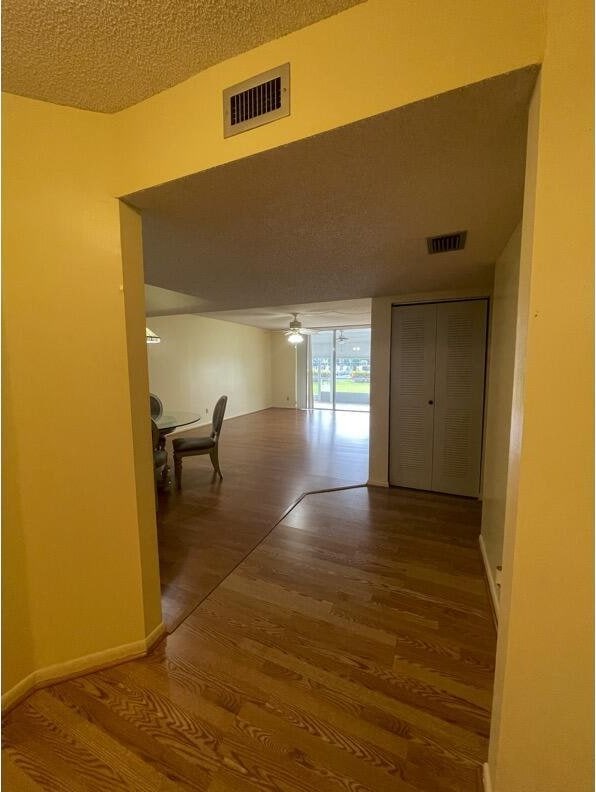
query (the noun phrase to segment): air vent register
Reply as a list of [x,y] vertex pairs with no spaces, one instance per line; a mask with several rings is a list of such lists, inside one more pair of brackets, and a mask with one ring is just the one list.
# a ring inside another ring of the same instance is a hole
[[289,89],[290,65],[288,63],[281,66],[225,89],[223,93],[224,125],[224,137],[229,137],[289,115],[290,111],[290,96]]
[[465,246],[467,231],[460,231],[444,235],[431,237],[427,237],[428,254],[434,254],[462,250]]

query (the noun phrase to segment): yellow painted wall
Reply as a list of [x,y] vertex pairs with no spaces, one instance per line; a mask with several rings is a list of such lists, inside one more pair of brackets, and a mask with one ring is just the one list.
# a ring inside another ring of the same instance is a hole
[[149,390],[146,334],[145,329],[145,297],[143,272],[142,221],[140,213],[120,202],[120,234],[123,280],[129,382],[131,431],[138,525],[138,535],[144,611],[144,634],[149,635],[161,621],[160,583],[155,510],[155,488],[150,426],[150,406],[147,397]]
[[[46,667],[142,636],[155,617],[155,595],[145,601],[140,583],[150,584],[153,574],[144,551],[152,546],[153,524],[143,527],[148,510],[138,511],[147,472],[135,473],[134,465],[147,441],[139,434],[135,404],[140,403],[143,378],[138,350],[127,356],[126,342],[136,343],[133,317],[139,302],[132,296],[130,326],[125,315],[128,288],[120,292],[126,274],[122,259],[119,206],[113,197],[314,134],[386,109],[540,60],[544,38],[540,2],[507,0],[500,4],[436,0],[423,4],[399,4],[389,0],[373,1],[225,62],[133,108],[109,117],[10,96],[4,96],[4,310],[5,460],[6,531],[5,588],[10,595],[6,628],[5,689],[35,668]],[[292,116],[227,141],[221,135],[221,88],[288,59],[292,61]],[[40,452],[51,428],[52,453]]]
[[162,338],[161,343],[147,346],[149,362],[149,380],[151,391],[159,396],[166,410],[181,410],[200,413],[204,422],[209,422],[215,402],[223,394],[228,395],[226,418],[261,410],[271,406],[271,375],[270,332],[253,327],[194,315],[174,315],[147,319],[148,326]]
[[481,533],[491,574],[494,582],[497,565],[501,564],[504,529],[509,453],[509,449],[516,339],[517,305],[521,236],[521,224],[516,229],[496,263],[492,298],[490,306],[490,355],[487,380],[482,497],[483,501]]
[[[114,116],[119,158],[117,193],[121,195],[298,140],[458,87],[541,61],[544,36],[543,3],[537,0],[426,0],[422,3],[370,0],[349,10],[216,65],[186,81]],[[291,116],[224,141],[222,131],[222,89],[287,61],[291,63]]]
[[593,262],[593,4],[585,0],[549,0],[547,42],[542,73],[531,108],[528,142],[528,175],[522,237],[520,308],[526,306],[527,345],[524,377],[516,364],[511,461],[513,466],[507,505],[501,616],[489,765],[494,792],[587,792],[594,787],[593,678],[593,542],[594,524],[593,501]]
[[9,353],[6,342],[6,320],[2,317],[3,349],[2,442],[4,453],[2,469],[2,675],[5,690],[25,679],[35,671],[35,653],[31,622],[29,574],[27,562],[27,551],[21,507],[21,487],[19,479],[20,461],[16,442],[10,439],[10,433],[17,424],[18,406],[14,404],[14,397],[11,382]]
[[[139,398],[139,358],[126,355],[126,341],[137,343],[126,324],[118,206],[113,197],[283,144],[398,106],[542,60],[544,52],[543,3],[536,0],[433,0],[423,3],[372,0],[354,9],[230,60],[111,118],[7,96],[4,115],[4,194],[5,460],[6,533],[5,600],[11,596],[5,644],[5,687],[21,679],[32,666],[47,665],[145,635],[152,604],[143,600],[142,583],[153,574],[144,566],[137,494],[144,481],[135,475],[133,461],[145,442],[137,435],[131,411]],[[523,249],[532,268],[524,406],[524,432],[519,467],[509,465],[509,480],[519,468],[519,504],[506,558],[491,764],[495,792],[587,790],[591,749],[591,563],[592,519],[591,398],[592,287],[590,86],[591,82],[591,10],[586,2],[551,0],[539,119],[529,152],[536,160],[537,184],[534,228],[524,219]],[[226,141],[221,136],[221,88],[290,59],[292,66],[292,116]],[[385,330],[373,335],[371,478],[387,474],[387,302],[373,304],[373,322]]]
[[[11,688],[32,672],[144,639],[146,626],[155,627],[160,613],[146,609],[141,582],[140,542],[131,417],[131,387],[139,386],[129,370],[118,201],[112,197],[113,118],[6,95],[3,99],[3,427],[4,563],[3,589],[6,619],[4,626],[4,691]],[[156,531],[154,514],[144,534]]]

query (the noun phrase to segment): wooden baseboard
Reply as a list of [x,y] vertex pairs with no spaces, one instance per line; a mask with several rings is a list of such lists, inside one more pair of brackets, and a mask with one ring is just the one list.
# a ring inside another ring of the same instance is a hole
[[389,484],[388,480],[380,481],[369,479],[367,482],[367,486],[374,487],[376,487],[389,488]]
[[488,763],[484,763],[482,770],[482,777],[484,792],[492,792],[492,784],[491,780],[489,767]]
[[37,689],[36,676],[36,672],[32,672],[3,694],[1,698],[1,710],[3,715],[9,710],[21,703],[25,698]]
[[91,654],[35,670],[3,694],[1,698],[1,709],[3,714],[13,708],[38,689],[107,668],[145,656],[166,633],[165,625],[161,622],[144,639]]
[[489,597],[492,607],[493,619],[495,624],[495,628],[498,628],[499,614],[499,598],[497,588],[489,561],[484,540],[482,535],[479,535],[479,545],[482,557],[485,575],[485,579],[487,586]]

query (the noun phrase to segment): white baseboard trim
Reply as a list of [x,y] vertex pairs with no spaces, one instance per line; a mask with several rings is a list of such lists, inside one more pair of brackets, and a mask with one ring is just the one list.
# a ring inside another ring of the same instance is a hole
[[165,625],[161,622],[146,637],[140,640],[48,666],[35,670],[3,694],[1,698],[1,710],[4,712],[14,706],[31,693],[40,688],[117,664],[144,656],[166,632]]
[[367,482],[367,486],[388,488],[389,484],[388,480],[377,480],[369,479]]
[[484,792],[492,792],[492,784],[491,780],[489,767],[488,763],[484,763],[482,771],[482,778],[483,782]]
[[[204,428],[210,428],[212,425],[212,420],[210,419],[205,421],[199,420],[192,424],[180,427],[167,434],[167,438],[171,438],[189,431]],[[296,409],[295,405],[282,404],[284,405],[270,405],[245,412],[234,413],[226,415],[223,422],[239,417],[241,417],[274,408],[278,408]]]
[[499,597],[492,569],[491,569],[483,537],[480,533],[479,538],[479,544],[484,566],[485,573],[491,598],[494,613],[496,621],[498,624],[499,616]]

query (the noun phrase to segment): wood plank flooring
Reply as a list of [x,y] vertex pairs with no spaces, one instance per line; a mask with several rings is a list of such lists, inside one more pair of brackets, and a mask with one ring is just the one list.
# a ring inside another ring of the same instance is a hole
[[487,752],[495,638],[477,543],[481,505],[464,499],[409,491],[360,488],[306,497],[149,657],[39,691],[7,716],[4,731],[4,782],[6,790],[204,790],[208,792],[338,792],[479,792],[479,771]]
[[[220,442],[220,460],[224,480],[212,482],[212,470],[208,456],[186,458],[183,463],[183,489],[179,492],[174,489],[159,497],[158,530],[163,615],[167,630],[172,631],[185,617],[246,555],[263,537],[303,492],[366,482],[368,475],[368,437],[369,415],[365,413],[270,409],[225,421]],[[188,435],[205,435],[210,429],[202,426]]]

